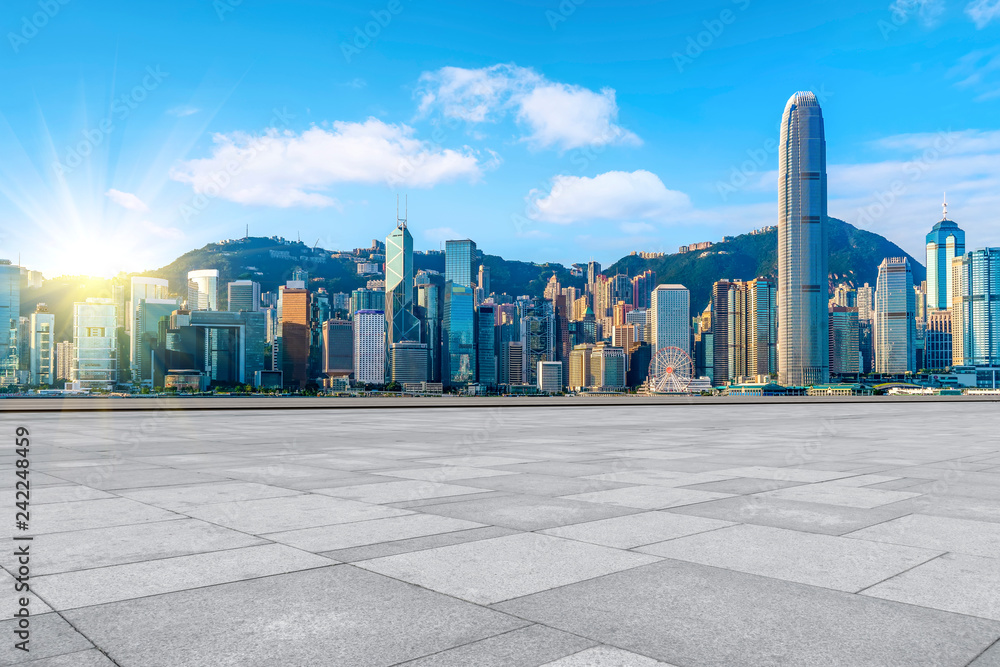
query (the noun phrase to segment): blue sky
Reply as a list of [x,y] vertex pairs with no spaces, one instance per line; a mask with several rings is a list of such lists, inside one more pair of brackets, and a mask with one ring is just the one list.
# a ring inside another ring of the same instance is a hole
[[941,215],[942,191],[948,190],[950,216],[966,229],[968,246],[1000,245],[1000,0],[790,3],[746,0],[689,3],[582,0],[468,3],[379,0],[351,3],[244,0],[180,0],[170,3],[127,3],[74,0],[8,0],[0,11],[0,72],[6,88],[0,100],[0,253],[51,275],[81,272],[104,275],[155,268],[206,242],[243,235],[281,235],[340,250],[384,238],[394,224],[396,194],[407,195],[416,248],[437,248],[446,238],[472,238],[490,254],[535,261],[612,261],[633,250],[676,251],[676,246],[775,224],[778,121],[787,98],[798,89],[817,92],[826,116],[831,214],[886,236],[921,257],[924,233]]

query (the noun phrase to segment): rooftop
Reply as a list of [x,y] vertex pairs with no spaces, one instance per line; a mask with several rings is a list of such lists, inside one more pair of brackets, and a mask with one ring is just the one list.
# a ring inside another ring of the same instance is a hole
[[[58,656],[50,664],[138,667],[212,665],[463,665],[700,665],[906,665],[986,667],[1000,663],[1000,447],[983,434],[997,431],[996,403],[966,401],[885,401],[823,403],[616,405],[514,407],[64,412],[19,414],[31,431],[31,514],[32,660]],[[27,660],[9,640],[0,645],[0,664]],[[4,549],[0,561],[8,574],[15,568],[13,549]],[[0,622],[10,638],[15,620]]]

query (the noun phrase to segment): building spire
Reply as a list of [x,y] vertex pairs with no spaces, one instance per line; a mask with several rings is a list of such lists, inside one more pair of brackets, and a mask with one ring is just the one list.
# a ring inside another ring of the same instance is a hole
[[408,209],[408,195],[405,196],[404,203],[404,214],[402,218],[400,218],[399,213],[399,197],[397,193],[397,226],[405,229],[407,225]]
[[947,220],[947,203],[946,192],[944,193],[943,202],[943,216],[942,220]]

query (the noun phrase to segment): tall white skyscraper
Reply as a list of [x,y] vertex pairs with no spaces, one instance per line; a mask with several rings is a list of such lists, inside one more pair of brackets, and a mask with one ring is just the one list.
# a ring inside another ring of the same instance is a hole
[[187,306],[189,310],[218,310],[218,289],[219,271],[215,269],[194,270],[188,273],[188,295]]
[[779,383],[786,385],[808,385],[829,382],[828,297],[827,182],[824,123],[821,109],[815,95],[810,92],[797,92],[787,102],[781,123],[779,153],[778,289],[778,363]]
[[117,308],[113,299],[88,298],[85,302],[74,303],[74,321],[73,325],[75,358],[72,370],[72,379],[80,382],[83,389],[111,390],[117,381],[118,370],[117,361],[117,337],[118,317]]
[[916,332],[915,325],[915,297],[910,266],[906,257],[898,258],[887,258],[880,264],[875,294],[874,323],[874,336],[875,372],[898,374],[916,370],[915,363]]
[[677,347],[690,355],[691,320],[690,315],[690,292],[685,286],[677,284],[664,284],[655,288],[651,294],[652,332],[652,352],[654,356],[664,347]]
[[53,337],[55,329],[55,315],[48,311],[46,304],[39,303],[35,312],[30,315],[30,381],[32,385],[47,384],[55,384],[55,342]]
[[9,260],[0,259],[0,383],[15,383],[18,365],[18,355],[16,334],[18,326],[20,310],[20,294],[21,274],[20,267],[12,264]]
[[353,321],[354,329],[354,369],[356,381],[360,383],[383,384],[385,380],[386,354],[385,349],[386,327],[385,313],[381,310],[358,310],[354,315]]

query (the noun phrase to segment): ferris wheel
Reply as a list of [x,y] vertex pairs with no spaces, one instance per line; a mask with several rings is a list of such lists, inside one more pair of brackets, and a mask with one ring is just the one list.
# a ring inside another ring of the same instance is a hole
[[691,382],[693,373],[693,363],[691,357],[682,349],[675,347],[665,347],[658,352],[651,362],[649,369],[648,386],[650,393],[682,393],[686,391]]

